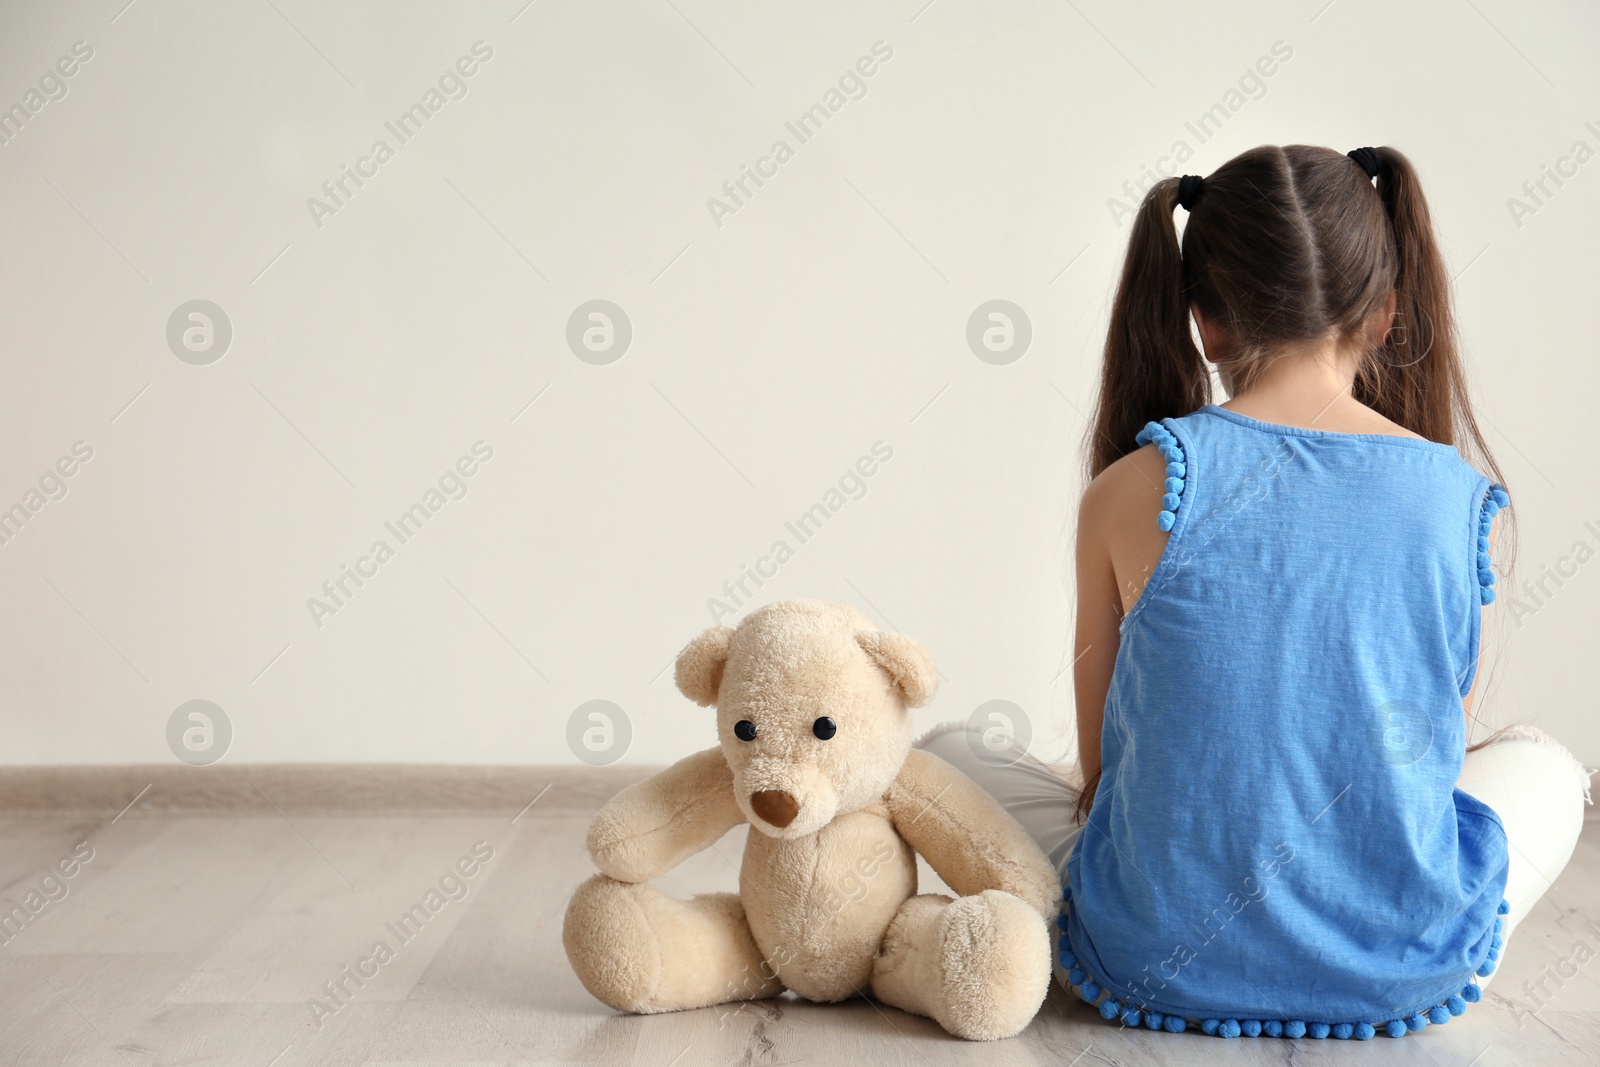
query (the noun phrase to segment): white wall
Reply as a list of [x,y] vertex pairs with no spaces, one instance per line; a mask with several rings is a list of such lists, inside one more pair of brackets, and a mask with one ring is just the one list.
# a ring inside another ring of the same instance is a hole
[[[443,4],[101,0],[82,4],[8,3],[0,14],[0,106],[11,107],[80,40],[94,53],[0,151],[5,388],[0,396],[0,508],[17,503],[80,440],[94,453],[0,550],[0,673],[6,693],[0,763],[169,761],[168,720],[184,701],[212,700],[231,723],[230,761],[569,762],[568,715],[586,700],[613,700],[631,719],[630,761],[663,762],[713,742],[709,715],[675,694],[668,665],[682,643],[712,620],[706,603],[781,538],[796,552],[757,596],[849,598],[933,648],[947,682],[928,724],[1003,698],[1024,708],[1046,756],[1070,744],[1068,560],[1082,434],[1115,270],[1126,235],[1107,202],[1182,139],[1199,174],[1256,143],[1397,144],[1420,164],[1454,268],[1471,371],[1520,514],[1525,578],[1600,537],[1594,438],[1600,162],[1587,162],[1533,213],[1515,220],[1506,202],[1579,141],[1600,150],[1600,12],[1593,4],[1431,3],[929,3],[506,0]],[[1486,718],[1536,720],[1600,762],[1592,669],[1600,564],[1587,564],[1516,626],[1502,597]],[[994,298],[1016,302],[1032,322],[1031,348],[1010,366],[980,362],[964,339],[972,310]],[[624,308],[634,335],[622,359],[602,367],[578,360],[564,338],[573,309],[598,297]],[[192,366],[168,347],[167,319],[194,298],[222,307],[233,337],[220,361]],[[384,529],[482,440],[494,454],[409,544]],[[893,454],[809,544],[784,530],[880,440]],[[407,144],[385,129],[480,40],[493,53]],[[893,53],[807,144],[785,128],[881,40]],[[1186,128],[1275,46],[1292,54],[1205,144]],[[320,627],[306,602],[382,537],[396,554]],[[719,226],[706,203],[781,138],[794,157]],[[314,221],[307,200],[383,137],[395,153],[334,213]]]

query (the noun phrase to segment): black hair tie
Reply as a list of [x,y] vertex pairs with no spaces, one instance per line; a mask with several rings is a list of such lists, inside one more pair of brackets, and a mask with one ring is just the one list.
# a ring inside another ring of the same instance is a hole
[[1204,179],[1198,175],[1183,175],[1180,180],[1178,191],[1178,204],[1188,211],[1192,211],[1204,191]]
[[1363,147],[1348,152],[1347,156],[1361,166],[1368,179],[1374,179],[1378,176],[1381,162],[1376,149],[1369,147]]

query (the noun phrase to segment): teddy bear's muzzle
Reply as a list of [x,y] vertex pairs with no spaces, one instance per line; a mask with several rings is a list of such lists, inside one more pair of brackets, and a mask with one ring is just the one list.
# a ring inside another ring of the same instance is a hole
[[780,829],[788,827],[798,814],[799,804],[790,793],[779,790],[760,790],[750,796],[750,807],[762,820]]

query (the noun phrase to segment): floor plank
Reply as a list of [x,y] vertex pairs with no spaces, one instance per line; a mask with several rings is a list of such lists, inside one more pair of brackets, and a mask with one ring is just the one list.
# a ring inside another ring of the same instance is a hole
[[[44,814],[0,818],[0,900],[18,900],[82,841],[95,850],[59,896],[0,946],[0,1065],[241,1064],[256,1067],[529,1064],[558,1063],[688,1067],[692,1064],[867,1063],[913,1067],[1108,1064],[1196,1065],[1226,1054],[1229,1064],[1376,1062],[1458,1067],[1591,1064],[1600,1056],[1600,825],[1591,821],[1568,870],[1518,930],[1487,998],[1463,1018],[1398,1042],[1237,1041],[1120,1030],[1056,989],[1028,1030],[1010,1041],[978,1045],[951,1039],[932,1023],[868,1001],[818,1006],[792,998],[646,1018],[617,1014],[589,998],[566,964],[559,937],[565,902],[592,869],[582,845],[590,814],[576,804],[509,805],[498,803],[470,814],[226,810],[211,817],[185,809],[136,811],[121,819]],[[659,880],[664,891],[680,895],[735,888],[746,830],[737,829]],[[337,998],[324,991],[385,939],[394,957],[358,985],[348,981]],[[441,902],[415,935],[401,942],[389,925],[436,888]],[[479,841],[494,854],[469,879],[440,884]],[[943,888],[923,865],[923,889]]]

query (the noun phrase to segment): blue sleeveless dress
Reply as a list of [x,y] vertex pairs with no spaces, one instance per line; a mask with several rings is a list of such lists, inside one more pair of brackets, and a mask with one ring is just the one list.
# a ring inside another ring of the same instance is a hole
[[1361,1038],[1402,1035],[1461,1013],[1498,957],[1509,853],[1496,812],[1454,786],[1464,761],[1465,725],[1461,702],[1476,673],[1481,607],[1493,599],[1488,528],[1507,495],[1446,445],[1396,436],[1346,434],[1268,424],[1210,405],[1190,415],[1147,425],[1137,441],[1156,444],[1169,463],[1160,524],[1170,538],[1145,590],[1121,623],[1120,646],[1104,714],[1101,780],[1089,818],[1067,860],[1059,961],[1075,991],[1109,1019],[1174,1032],[1195,1028],[1217,1035]]

